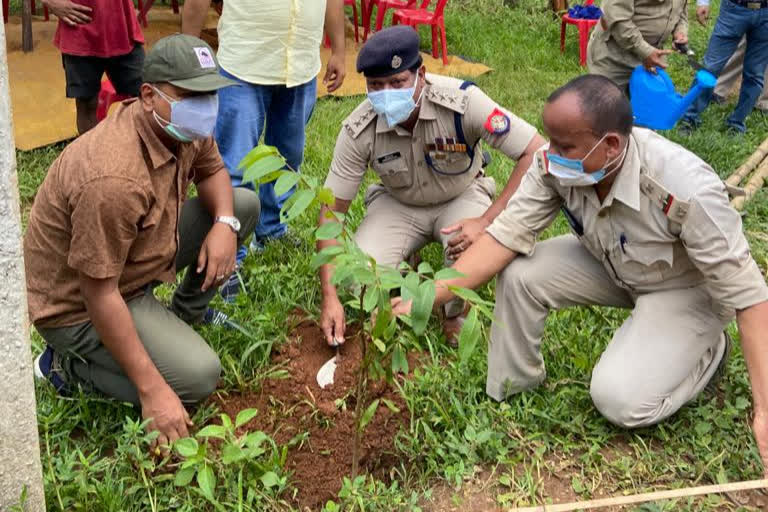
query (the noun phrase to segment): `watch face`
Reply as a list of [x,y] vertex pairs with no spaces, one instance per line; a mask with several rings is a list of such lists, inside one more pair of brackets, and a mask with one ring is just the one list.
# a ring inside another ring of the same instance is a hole
[[241,227],[241,225],[239,221],[236,217],[233,217],[232,220],[232,227],[233,227],[235,231],[239,231]]

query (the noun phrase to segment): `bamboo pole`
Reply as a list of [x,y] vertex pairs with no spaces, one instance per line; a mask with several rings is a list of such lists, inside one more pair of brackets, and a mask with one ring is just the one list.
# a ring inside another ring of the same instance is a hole
[[31,0],[22,0],[22,49],[24,53],[32,52],[34,44],[33,42],[32,21],[32,15]]
[[768,157],[766,157],[759,166],[750,179],[744,188],[744,195],[739,197],[734,198],[731,202],[731,206],[738,210],[742,209],[747,201],[763,186],[766,179],[768,179]]
[[659,491],[628,496],[624,496],[562,504],[517,508],[512,509],[512,511],[523,512],[565,512],[635,504],[654,501],[674,499],[702,495],[733,492],[768,488],[768,479],[758,480],[695,487],[663,491]]
[[766,138],[749,158],[730,176],[726,180],[727,185],[738,186],[741,181],[748,176],[751,171],[762,162],[765,157],[768,156],[768,138]]

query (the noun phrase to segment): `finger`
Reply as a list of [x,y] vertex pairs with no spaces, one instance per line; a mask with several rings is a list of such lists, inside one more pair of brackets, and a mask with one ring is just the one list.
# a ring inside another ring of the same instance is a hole
[[448,247],[451,248],[462,245],[466,240],[466,235],[463,234],[455,236],[448,241]]
[[332,320],[327,322],[323,322],[321,325],[326,341],[328,345],[333,346],[334,344],[334,337],[333,335],[334,333]]
[[196,271],[198,274],[201,273],[206,266],[207,262],[207,249],[204,245],[201,249],[199,253]]
[[674,50],[670,49],[661,49],[663,50],[658,50],[659,54],[659,56],[668,55],[674,53]]
[[323,80],[323,84],[326,86],[331,78],[332,70],[329,68],[327,68]]
[[[187,426],[187,422],[189,421],[189,417],[185,412],[181,419],[181,421],[177,422],[175,427],[175,431],[178,437],[176,438],[184,438],[189,437],[189,434]],[[177,439],[171,439],[175,441]]]
[[64,16],[60,18],[60,19],[70,26],[74,26],[78,25],[78,23],[74,21],[74,20],[67,16]]
[[168,439],[166,435],[162,433],[155,439],[152,445],[152,453],[155,455],[160,455],[164,450],[167,451],[167,448],[163,448],[168,445]]
[[88,23],[91,21],[91,17],[89,16],[87,12],[85,13],[77,11],[74,11],[69,14],[69,16],[80,23]]
[[72,10],[79,11],[86,14],[87,15],[91,13],[92,12],[92,8],[88,6],[82,4],[78,4],[73,2],[70,7]]
[[457,224],[452,225],[445,228],[441,229],[441,233],[444,234],[450,234],[454,232],[459,231],[463,228],[461,223],[457,223]]
[[217,270],[214,265],[208,264],[206,267],[206,273],[204,281],[201,287],[201,291],[205,292],[216,280],[216,275]]
[[190,427],[194,425],[194,423],[191,419],[187,410],[185,408],[184,410],[184,414],[185,422],[188,427]]

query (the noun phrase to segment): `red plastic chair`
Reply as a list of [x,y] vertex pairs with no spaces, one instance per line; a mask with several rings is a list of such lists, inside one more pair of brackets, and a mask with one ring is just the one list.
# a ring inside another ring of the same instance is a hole
[[[353,7],[352,8],[354,25],[355,41],[359,43],[359,30],[357,5],[356,4],[357,0],[344,0],[344,5]],[[330,48],[330,40],[326,33],[324,37],[324,45],[326,48]],[[365,0],[361,0],[363,3],[361,7],[365,10]],[[361,22],[364,17],[361,16]]]
[[97,109],[96,116],[98,121],[103,120],[108,114],[110,106],[114,103],[122,101],[131,97],[130,95],[118,94],[111,83],[109,79],[104,79],[101,84],[101,88],[98,97]]
[[[4,24],[8,22],[9,14],[9,0],[2,0],[2,6]],[[44,20],[49,22],[49,14],[48,7],[44,5],[43,8]],[[31,0],[31,10],[33,15],[35,14],[36,10],[35,0]]]
[[[566,13],[562,16],[560,40],[560,44],[561,54],[565,51],[566,28],[568,24],[574,25],[578,28],[579,36],[579,46],[580,64],[582,67],[586,66],[586,58],[589,35],[591,30],[599,21],[594,19],[580,19],[572,18]],[[593,5],[594,0],[586,0],[584,5]]]
[[362,0],[366,3],[363,10],[364,26],[364,30],[363,41],[366,41],[370,32],[371,24],[370,18],[374,6],[378,6],[375,27],[375,31],[380,31],[383,26],[384,18],[388,9],[393,9],[414,8],[418,0],[366,0]]
[[432,0],[423,0],[420,9],[399,9],[395,11],[393,18],[393,25],[399,24],[408,25],[416,29],[421,25],[430,25],[432,32],[432,57],[438,58],[438,32],[439,34],[443,65],[448,65],[448,59],[446,37],[446,33],[443,13],[448,0],[438,0],[434,11],[429,11],[428,8]]

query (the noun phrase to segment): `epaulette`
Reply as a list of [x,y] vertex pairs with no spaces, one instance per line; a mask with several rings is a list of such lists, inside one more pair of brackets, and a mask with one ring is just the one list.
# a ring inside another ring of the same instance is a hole
[[359,107],[348,116],[343,125],[353,139],[357,138],[367,126],[378,117],[369,101],[368,103],[367,101]]
[[467,108],[469,99],[468,94],[465,90],[438,86],[430,85],[429,89],[425,94],[428,100],[434,103],[449,109],[460,114],[464,114]]
[[546,175],[548,172],[548,161],[546,155],[546,149],[540,149],[535,152],[532,165],[535,170],[542,176]]
[[689,202],[677,198],[662,185],[652,178],[645,172],[641,172],[640,177],[640,186],[641,192],[649,198],[655,205],[659,207],[664,214],[669,220],[682,225],[686,220],[689,209]]

